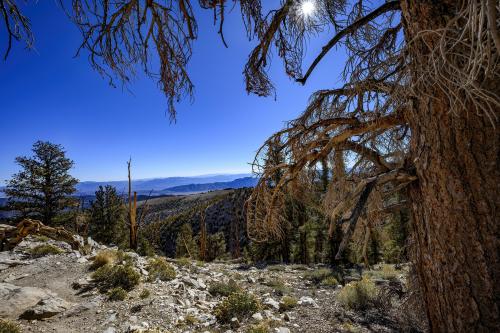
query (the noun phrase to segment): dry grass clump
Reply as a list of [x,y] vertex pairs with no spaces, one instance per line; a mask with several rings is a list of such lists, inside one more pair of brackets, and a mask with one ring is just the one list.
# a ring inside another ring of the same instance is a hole
[[303,264],[293,264],[289,266],[290,269],[295,270],[300,270],[304,271],[308,269],[308,266]]
[[113,266],[108,264],[97,269],[91,276],[95,282],[99,284],[101,290],[106,291],[112,288],[120,287],[127,291],[132,290],[135,286],[139,284],[140,280],[140,274],[133,269],[130,265],[117,265]]
[[250,326],[247,330],[246,333],[266,333],[270,332],[271,327],[270,326],[267,322],[264,322]]
[[191,326],[196,324],[197,322],[198,324],[198,319],[193,315],[191,314],[189,314],[185,316],[185,320],[184,320],[187,325]]
[[214,310],[214,314],[218,321],[222,323],[227,323],[234,317],[241,319],[247,318],[260,309],[260,304],[257,298],[253,295],[249,293],[245,292],[238,292],[232,294],[227,298],[218,304]]
[[148,280],[153,281],[157,279],[164,281],[168,281],[173,280],[176,276],[175,270],[172,265],[171,265],[163,258],[157,257],[159,258],[154,258],[149,260],[147,269],[149,273],[149,277]]
[[65,252],[60,248],[56,246],[49,244],[43,244],[37,246],[33,248],[29,251],[32,256],[35,257],[40,257],[48,255],[55,255],[60,254]]
[[356,326],[351,323],[347,322],[346,322],[341,325],[341,329],[346,332],[351,333],[358,333],[362,331]]
[[35,235],[31,236],[33,237],[35,241],[40,242],[45,242],[49,241],[50,238],[44,235],[35,234]]
[[349,309],[356,310],[362,310],[367,308],[372,305],[375,300],[377,296],[377,289],[374,283],[369,278],[365,277],[359,281],[352,282],[343,287],[337,296],[337,300],[344,306]]
[[281,312],[285,312],[290,310],[297,306],[298,301],[297,300],[295,297],[289,296],[284,296],[281,300],[279,305],[280,309]]
[[22,332],[21,329],[18,324],[15,323],[4,319],[0,319],[0,333],[20,333]]
[[110,250],[100,250],[93,259],[93,262],[90,267],[93,271],[103,266],[108,265],[114,265],[118,260],[118,256],[116,251]]
[[175,261],[176,263],[177,264],[182,267],[188,267],[192,265],[192,263],[190,259],[186,257],[181,257],[183,258],[180,258]]
[[277,278],[273,278],[263,283],[263,285],[265,285],[273,289],[273,292],[277,295],[282,296],[287,293],[288,293],[292,290],[284,284],[286,283],[281,279]]
[[127,291],[120,287],[116,287],[118,288],[113,288],[108,291],[108,300],[113,301],[122,301],[126,299],[127,295]]
[[270,265],[272,266],[268,266],[267,268],[269,271],[273,271],[278,272],[285,271],[285,266],[283,265]]
[[215,282],[210,285],[208,290],[211,295],[216,296],[229,296],[230,294],[242,291],[242,288],[238,286],[234,279],[230,279],[227,283],[225,282]]
[[333,271],[327,268],[321,268],[315,270],[306,272],[303,274],[303,278],[307,280],[309,280],[315,284],[319,284],[323,281],[331,277],[333,277]]
[[145,299],[149,297],[150,297],[151,293],[150,290],[146,289],[143,289],[140,294],[139,296],[141,299]]
[[335,287],[340,284],[339,283],[337,279],[333,276],[329,276],[321,281],[321,285],[323,286],[330,287]]
[[374,278],[376,278],[388,280],[396,280],[401,273],[401,272],[395,269],[394,265],[387,264],[383,264],[379,270],[374,270],[366,272],[365,275]]

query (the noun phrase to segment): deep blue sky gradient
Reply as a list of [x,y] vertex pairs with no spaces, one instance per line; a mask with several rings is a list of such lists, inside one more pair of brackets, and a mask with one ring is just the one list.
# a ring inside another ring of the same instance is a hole
[[[81,180],[118,180],[126,178],[126,160],[132,155],[134,179],[143,178],[198,175],[203,174],[249,172],[254,153],[267,137],[283,127],[284,121],[297,117],[306,106],[310,94],[316,90],[334,87],[340,84],[339,69],[343,62],[343,53],[331,53],[321,64],[305,86],[294,83],[284,73],[282,62],[277,56],[273,57],[271,75],[277,89],[277,100],[246,94],[242,71],[249,54],[257,42],[247,40],[238,7],[227,14],[224,29],[229,48],[224,48],[213,24],[211,11],[196,9],[199,26],[199,39],[195,42],[194,53],[188,70],[195,85],[195,98],[193,103],[187,100],[177,105],[178,115],[176,124],[170,124],[165,99],[155,82],[140,75],[126,89],[110,87],[108,82],[90,67],[85,53],[74,59],[74,54],[81,40],[80,34],[54,1],[41,1],[25,7],[25,13],[31,18],[36,40],[34,50],[26,51],[20,43],[15,44],[7,61],[0,61],[0,186],[17,170],[14,160],[15,156],[29,154],[33,143],[40,139],[62,144],[75,162],[74,175]],[[310,41],[305,64],[309,64],[331,34],[327,32]],[[0,47],[3,53],[6,46],[5,32],[0,29]]]

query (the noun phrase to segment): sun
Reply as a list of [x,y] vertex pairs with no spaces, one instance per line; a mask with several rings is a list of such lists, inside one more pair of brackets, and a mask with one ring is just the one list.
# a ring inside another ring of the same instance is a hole
[[301,3],[301,7],[300,8],[301,12],[304,17],[308,17],[312,16],[316,8],[314,1],[310,0],[306,0]]

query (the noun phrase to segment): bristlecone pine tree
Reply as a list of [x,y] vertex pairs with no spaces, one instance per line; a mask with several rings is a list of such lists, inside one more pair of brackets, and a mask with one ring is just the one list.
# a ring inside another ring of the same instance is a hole
[[51,225],[55,216],[60,212],[66,208],[74,206],[77,202],[70,195],[76,191],[75,186],[79,180],[72,177],[69,172],[73,165],[73,161],[67,158],[62,146],[48,142],[38,141],[32,147],[33,157],[20,156],[16,158],[16,163],[21,167],[21,171],[14,175],[7,185],[4,191],[8,198],[9,209],[19,211],[23,216],[32,217],[39,219],[46,225]]
[[[288,183],[296,182],[301,170],[314,169],[323,158],[342,151],[351,162],[345,180],[330,185],[330,191],[325,197],[325,208],[334,222],[345,227],[345,233],[336,256],[341,257],[357,223],[365,214],[370,221],[381,219],[399,209],[410,208],[414,227],[413,257],[432,332],[491,332],[500,330],[500,258],[498,221],[500,172],[499,145],[500,74],[499,67],[500,37],[498,33],[499,1],[421,0],[386,1],[376,6],[370,1],[316,1],[317,17],[297,21],[296,1],[288,1],[265,23],[258,37],[260,42],[251,55],[246,70],[248,90],[266,96],[274,89],[266,74],[269,50],[274,43],[284,61],[287,73],[304,85],[324,57],[337,46],[343,46],[348,56],[343,75],[346,84],[340,88],[317,91],[303,114],[266,142],[255,162],[263,177],[249,202],[249,230],[258,238],[268,238],[271,232],[281,236],[281,208]],[[303,42],[313,33],[332,25],[334,34],[306,70],[302,73]],[[281,142],[281,150],[287,157],[286,165],[261,165],[268,149],[275,149],[276,140]],[[267,184],[279,168],[284,171],[281,183],[271,188]],[[395,192],[406,193],[407,202],[389,202]]]
[[[414,227],[413,255],[432,331],[444,332],[500,331],[500,261],[498,212],[500,204],[499,186],[500,182],[499,149],[500,69],[499,3],[495,0],[400,0],[380,1],[354,0],[315,0],[313,13],[302,11],[303,0],[282,0],[278,8],[264,13],[262,0],[239,0],[248,36],[258,39],[258,44],[251,54],[244,70],[247,91],[263,96],[272,95],[274,88],[267,75],[271,50],[276,47],[276,54],[284,60],[285,73],[304,85],[321,62],[333,50],[341,46],[348,56],[343,73],[344,85],[335,89],[321,90],[314,94],[306,111],[265,143],[255,161],[262,178],[249,202],[247,211],[250,235],[257,240],[282,236],[284,198],[289,182],[307,182],[307,175],[325,158],[342,152],[351,163],[345,176],[330,185],[323,204],[335,227],[346,225],[345,233],[336,255],[341,258],[359,219],[380,220],[400,207],[410,210]],[[122,0],[110,4],[96,0],[72,0],[73,16],[84,37],[81,49],[90,51],[90,62],[99,72],[113,74],[126,82],[133,72],[133,63],[149,71],[152,52],[159,57],[159,83],[168,99],[171,116],[175,116],[173,102],[186,94],[191,94],[193,85],[186,71],[197,29],[191,0],[169,2]],[[7,54],[13,38],[33,42],[29,22],[12,1],[0,0],[0,4],[9,38]],[[332,36],[303,73],[302,68],[306,41],[319,33],[328,33]],[[223,24],[227,0],[213,1],[199,0],[200,7],[213,9],[220,23],[219,30],[223,40]],[[277,142],[286,162],[275,165],[261,162],[269,146],[276,147]],[[405,192],[406,202],[390,202],[387,198],[398,192]],[[278,169],[282,175],[278,185],[269,186]]]

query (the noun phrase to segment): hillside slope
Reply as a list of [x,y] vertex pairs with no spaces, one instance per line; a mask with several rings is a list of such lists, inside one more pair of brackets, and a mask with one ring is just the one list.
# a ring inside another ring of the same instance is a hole
[[175,246],[178,233],[181,226],[186,223],[190,224],[194,235],[199,233],[202,213],[204,217],[208,235],[223,232],[225,240],[226,251],[233,254],[247,244],[244,204],[251,192],[250,188],[216,191],[199,194],[158,198],[152,199],[147,202],[141,201],[139,208],[139,216],[144,208],[144,225],[142,233],[156,248],[170,257],[175,257]]

